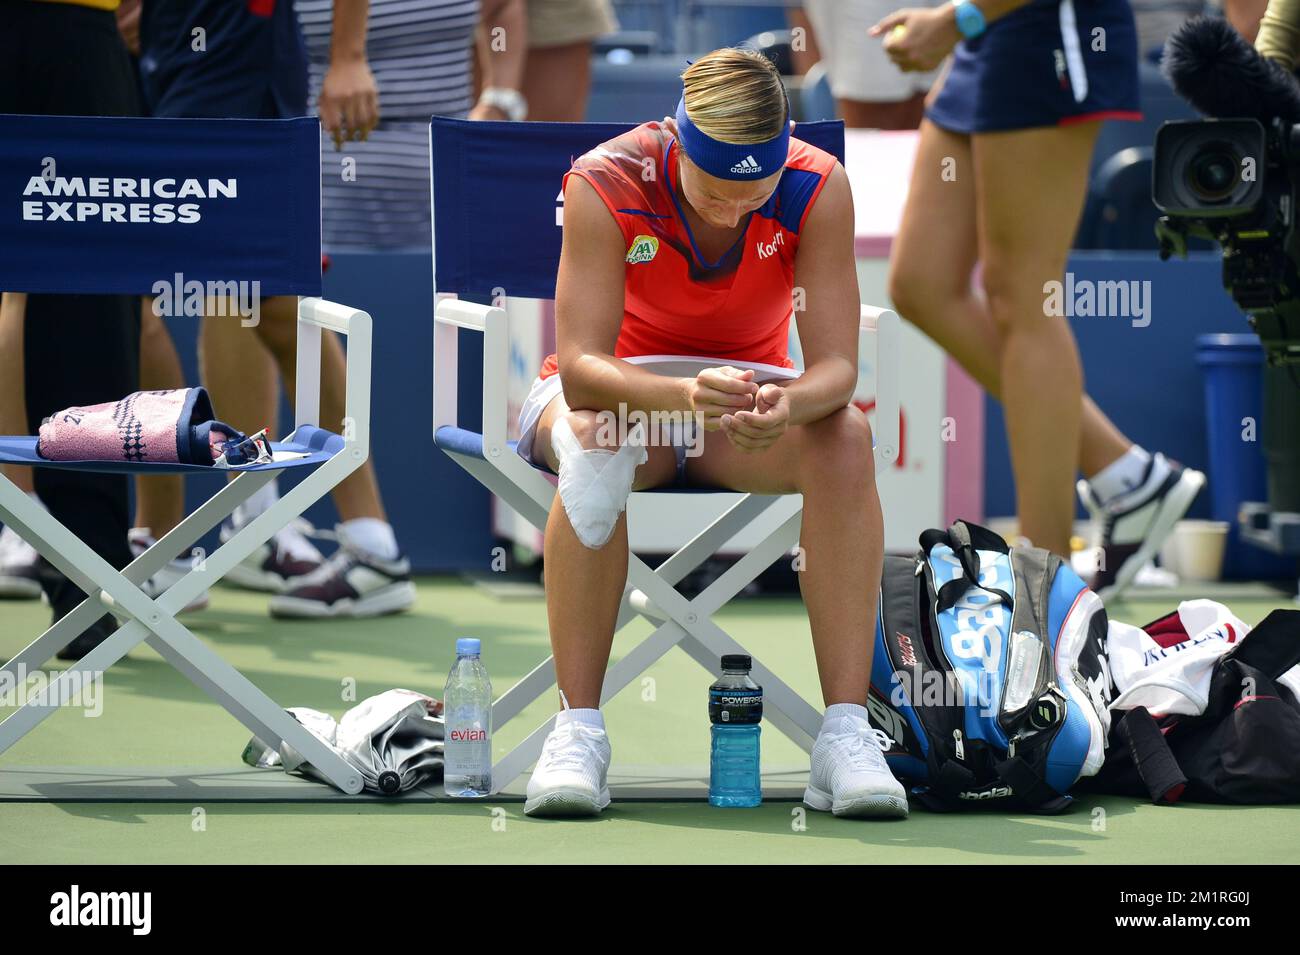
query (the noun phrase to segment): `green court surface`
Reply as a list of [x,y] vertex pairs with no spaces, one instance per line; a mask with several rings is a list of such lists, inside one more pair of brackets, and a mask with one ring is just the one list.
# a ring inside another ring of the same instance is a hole
[[[772,801],[755,810],[719,810],[698,802],[616,802],[600,819],[579,821],[530,820],[516,801],[492,805],[369,801],[324,803],[128,802],[0,803],[0,857],[5,863],[512,862],[553,864],[563,862],[667,863],[706,862],[743,849],[749,862],[1046,863],[1268,863],[1300,859],[1300,807],[1153,806],[1131,799],[1085,797],[1064,816],[912,814],[908,821],[848,821],[803,811],[796,801]],[[546,656],[545,606],[536,587],[492,588],[442,578],[421,581],[415,613],[366,622],[282,622],[269,619],[262,596],[223,589],[214,590],[210,609],[186,617],[186,623],[281,704],[342,712],[345,692],[355,684],[355,700],[398,685],[440,696],[456,635],[478,636],[498,694]],[[63,708],[0,759],[0,771],[30,767],[200,767],[235,770],[250,733],[143,646],[106,674],[101,715],[88,719],[81,709]],[[706,672],[675,649],[606,707],[615,767],[685,767],[702,774],[707,763]],[[818,698],[806,617],[794,598],[754,598],[737,602],[718,616],[723,625],[812,702]],[[49,612],[37,602],[0,603],[0,655],[7,659],[45,627]],[[768,725],[762,737],[765,767],[806,767],[806,755]],[[1255,590],[1225,602],[1250,623],[1291,600]],[[493,741],[498,757],[541,721],[553,704],[538,702]],[[1174,597],[1112,605],[1112,617],[1140,624],[1174,607]],[[619,637],[616,655],[650,628],[640,622]]]

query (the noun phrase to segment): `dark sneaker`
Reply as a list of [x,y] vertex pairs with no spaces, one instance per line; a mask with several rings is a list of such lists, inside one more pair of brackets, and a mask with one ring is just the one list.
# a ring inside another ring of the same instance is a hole
[[116,625],[111,616],[104,616],[57,653],[57,658],[61,660],[72,661],[80,660],[107,639],[116,630]]
[[1204,473],[1183,466],[1157,453],[1153,456],[1139,487],[1104,504],[1097,500],[1086,480],[1077,483],[1078,494],[1093,520],[1093,543],[1097,571],[1090,585],[1104,601],[1120,594],[1131,584],[1141,568],[1154,557],[1189,508],[1206,481]]
[[36,550],[7,525],[0,532],[0,598],[17,599],[38,599],[42,590],[39,575],[40,557]]
[[[245,589],[278,594],[286,591],[297,578],[307,577],[322,568],[325,559],[308,537],[316,530],[305,520],[300,517],[284,528],[235,567],[222,579],[223,583]],[[222,525],[220,540],[224,543],[236,532],[228,525]]]
[[410,561],[403,555],[394,560],[386,560],[360,550],[349,540],[345,531],[340,527],[338,531],[339,548],[315,573],[294,582],[290,588],[269,600],[272,616],[298,618],[371,617],[405,611],[415,604],[415,588],[410,576]]
[[[41,570],[46,593],[49,597],[52,610],[52,623],[56,623],[85,601],[85,594],[49,564],[43,563]],[[103,643],[118,627],[117,621],[110,615],[104,615],[57,652],[56,657],[61,660],[74,661],[79,660]]]

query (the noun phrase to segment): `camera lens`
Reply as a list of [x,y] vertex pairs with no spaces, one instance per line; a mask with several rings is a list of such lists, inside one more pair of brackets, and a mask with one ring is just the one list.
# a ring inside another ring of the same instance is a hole
[[1187,164],[1185,178],[1188,188],[1203,201],[1215,202],[1228,198],[1236,187],[1241,166],[1240,159],[1234,150],[1226,143],[1210,143]]

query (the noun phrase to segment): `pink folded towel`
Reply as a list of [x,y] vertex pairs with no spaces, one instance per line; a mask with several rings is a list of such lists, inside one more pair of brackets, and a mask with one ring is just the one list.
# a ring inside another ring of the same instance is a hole
[[221,453],[221,444],[231,439],[242,440],[244,436],[233,428],[216,420],[208,393],[202,387],[164,391],[136,392],[118,401],[83,407],[68,408],[49,417],[40,426],[37,453],[48,460],[65,461],[101,461],[171,463],[210,465]]

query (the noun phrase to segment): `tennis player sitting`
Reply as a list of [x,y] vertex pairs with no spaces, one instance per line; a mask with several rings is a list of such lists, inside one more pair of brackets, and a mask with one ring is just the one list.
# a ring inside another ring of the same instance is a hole
[[[764,56],[726,48],[700,58],[683,73],[684,94],[675,117],[643,124],[579,157],[565,178],[563,244],[556,291],[557,353],[547,359],[521,411],[519,453],[558,472],[560,487],[545,534],[547,611],[562,709],[529,783],[525,811],[534,815],[591,815],[608,805],[607,773],[611,751],[598,703],[627,572],[626,502],[630,491],[681,482],[765,494],[803,493],[801,590],[807,606],[826,713],[813,750],[807,805],[847,816],[904,816],[906,793],[892,775],[869,728],[866,704],[883,548],[881,510],[874,479],[871,431],[863,414],[850,404],[857,378],[859,303],[853,249],[852,201],[846,172],[830,154],[791,138],[788,106],[779,75]],[[702,444],[664,443],[653,427],[611,427],[612,416],[628,422],[657,412],[703,421]],[[796,305],[805,372],[778,385],[739,363],[792,368],[786,349],[792,304]],[[651,355],[699,356],[709,359],[694,377],[665,376],[629,359]]]

